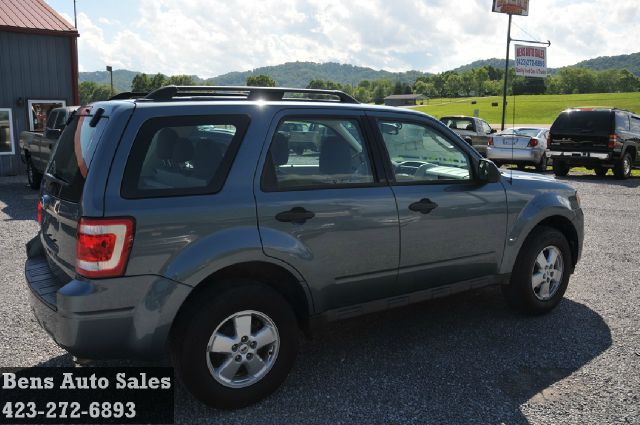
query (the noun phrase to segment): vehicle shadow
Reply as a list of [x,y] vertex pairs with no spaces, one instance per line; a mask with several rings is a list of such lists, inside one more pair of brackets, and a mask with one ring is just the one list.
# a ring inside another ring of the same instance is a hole
[[[520,409],[524,403],[542,403],[565,396],[562,389],[549,389],[553,384],[567,377],[606,350],[612,343],[610,330],[599,315],[584,305],[566,299],[549,315],[528,318],[509,310],[503,303],[499,288],[486,288],[472,292],[331,325],[301,344],[301,350],[291,374],[281,389],[261,403],[236,411],[224,411],[208,408],[195,399],[179,383],[176,388],[175,423],[245,423],[259,417],[264,423],[454,423],[459,424],[492,423],[529,423]],[[68,354],[48,360],[38,366],[72,366],[72,360]],[[149,365],[145,363],[110,361],[94,365],[119,367]]]
[[[26,176],[20,175],[21,176],[0,177],[0,212],[5,214],[9,218],[4,218],[4,220],[36,220],[37,211],[36,207],[38,196],[38,191],[30,189],[27,184]],[[1,220],[3,215],[0,215]]]

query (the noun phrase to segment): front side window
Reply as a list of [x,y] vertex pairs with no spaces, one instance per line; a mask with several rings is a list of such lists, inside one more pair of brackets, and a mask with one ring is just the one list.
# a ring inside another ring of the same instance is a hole
[[395,121],[379,121],[378,125],[391,160],[396,182],[402,183],[431,182],[443,180],[448,181],[461,181],[470,180],[470,163],[468,157],[458,146],[434,129],[425,125]]
[[294,118],[281,121],[271,143],[262,178],[262,186],[264,190],[271,191],[338,187],[348,185],[366,185],[375,182],[370,156],[358,120],[335,118]]
[[180,117],[166,117],[150,119],[143,124],[134,142],[126,167],[122,187],[122,195],[126,198],[135,198],[188,195],[215,193],[221,189],[248,124],[248,118],[244,116],[184,116]]

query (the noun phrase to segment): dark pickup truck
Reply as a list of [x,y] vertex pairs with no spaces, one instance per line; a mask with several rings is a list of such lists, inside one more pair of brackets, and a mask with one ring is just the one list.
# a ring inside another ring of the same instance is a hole
[[551,127],[550,132],[549,154],[553,160],[554,172],[556,176],[566,176],[572,166],[585,167],[589,169],[593,169],[598,176],[604,177],[609,169],[613,169],[614,176],[619,179],[626,179],[630,176],[632,168],[640,166],[640,116],[632,112],[613,108],[576,108],[563,111],[556,119]]
[[55,144],[66,124],[69,118],[79,107],[77,106],[70,106],[52,109],[47,118],[46,127],[44,132],[25,131],[21,132],[19,143],[21,158],[26,165],[29,184],[32,189],[39,189],[41,180]]

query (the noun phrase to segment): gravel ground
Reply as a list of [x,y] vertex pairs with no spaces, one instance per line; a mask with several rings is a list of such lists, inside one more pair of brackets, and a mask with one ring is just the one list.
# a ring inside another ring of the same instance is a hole
[[[321,423],[492,423],[574,424],[640,423],[640,287],[640,179],[634,178],[625,182],[588,176],[574,176],[565,178],[579,189],[586,215],[585,250],[564,300],[554,312],[543,317],[521,317],[506,308],[497,289],[489,288],[398,310],[335,324],[302,343],[297,363],[283,388],[262,403],[236,412],[224,412],[203,407],[179,386],[176,398],[176,423]],[[37,231],[35,216],[36,195],[19,176],[0,179],[0,314],[5,324],[0,331],[0,366],[71,365],[71,358],[40,329],[29,310],[23,275],[24,245]],[[109,362],[114,366],[128,363]]]

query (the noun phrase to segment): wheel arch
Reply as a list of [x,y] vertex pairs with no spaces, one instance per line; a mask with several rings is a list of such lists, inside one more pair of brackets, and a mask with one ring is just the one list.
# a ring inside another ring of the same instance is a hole
[[298,320],[299,325],[305,332],[308,327],[308,319],[313,313],[313,301],[305,283],[301,281],[294,273],[283,266],[266,261],[249,261],[238,263],[224,267],[212,273],[196,285],[179,308],[171,326],[171,334],[176,329],[183,314],[199,297],[205,290],[209,290],[213,286],[219,286],[221,290],[232,285],[234,281],[249,280],[263,283],[279,293],[291,306]]

